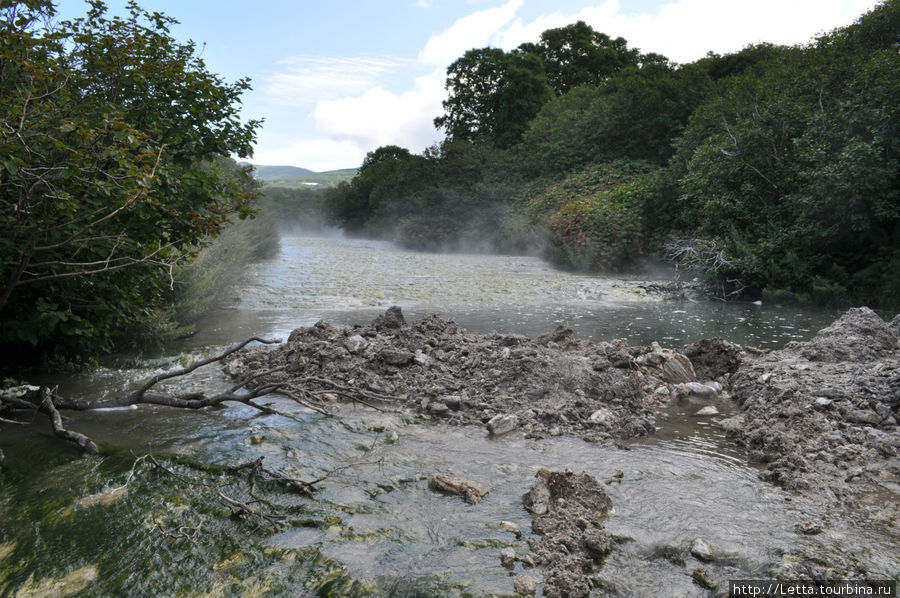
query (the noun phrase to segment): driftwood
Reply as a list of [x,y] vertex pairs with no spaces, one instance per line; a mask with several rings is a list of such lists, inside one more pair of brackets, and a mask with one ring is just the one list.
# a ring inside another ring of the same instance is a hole
[[[263,413],[294,417],[253,400],[266,395],[278,395],[286,397],[309,409],[325,415],[331,415],[321,406],[315,404],[318,396],[326,391],[298,387],[296,381],[267,383],[257,386],[250,385],[254,380],[283,368],[277,368],[263,372],[257,372],[223,392],[211,395],[201,393],[171,394],[154,391],[154,387],[161,382],[185,376],[206,365],[220,362],[253,342],[264,344],[274,344],[281,341],[251,337],[214,356],[200,360],[187,367],[153,376],[130,394],[93,401],[85,401],[60,396],[46,386],[22,396],[0,396],[0,412],[16,414],[33,414],[41,411],[49,417],[54,434],[61,438],[75,443],[86,453],[97,454],[98,446],[87,436],[65,428],[60,410],[84,411],[124,407],[141,404],[152,404],[187,409],[199,409],[219,405],[225,402],[238,402],[254,408]],[[314,378],[305,381],[320,389],[324,387],[336,394],[341,394],[374,408],[366,399],[380,400],[385,398],[365,391],[347,388],[329,380]],[[3,417],[0,423],[18,424],[23,422]]]

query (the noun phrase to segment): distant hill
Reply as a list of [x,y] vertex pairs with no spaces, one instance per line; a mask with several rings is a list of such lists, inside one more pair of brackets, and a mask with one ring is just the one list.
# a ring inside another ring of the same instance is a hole
[[256,177],[269,186],[273,186],[293,188],[323,186],[334,186],[343,181],[348,181],[356,175],[358,169],[354,168],[329,171],[318,173],[308,169],[292,166],[282,166],[254,165]]
[[268,182],[273,182],[288,179],[292,179],[315,173],[314,171],[308,169],[292,166],[279,166],[255,165],[256,176],[261,180]]

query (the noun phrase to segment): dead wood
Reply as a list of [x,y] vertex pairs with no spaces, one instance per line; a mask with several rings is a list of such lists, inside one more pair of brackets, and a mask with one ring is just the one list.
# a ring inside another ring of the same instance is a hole
[[[0,397],[0,409],[10,409],[14,413],[30,413],[43,412],[49,417],[54,434],[60,438],[76,443],[83,451],[95,455],[98,451],[97,445],[85,435],[67,429],[64,425],[60,410],[82,411],[127,407],[140,404],[152,404],[184,409],[202,409],[219,405],[226,402],[239,402],[266,414],[295,418],[292,414],[282,412],[253,400],[263,396],[277,394],[288,398],[309,409],[327,416],[332,414],[314,402],[317,391],[308,392],[294,382],[255,384],[250,383],[283,368],[277,368],[255,373],[234,385],[226,391],[210,395],[199,393],[173,394],[153,391],[157,384],[185,376],[204,366],[219,362],[239,351],[251,343],[274,344],[281,341],[264,339],[254,336],[243,341],[214,356],[202,359],[186,367],[156,375],[143,382],[136,390],[128,394],[94,401],[87,401],[60,396],[53,390],[43,387],[22,397]],[[325,379],[309,380],[319,386],[325,385],[333,388],[335,393],[350,395],[352,390]],[[359,396],[377,401],[386,399],[378,394],[357,391],[353,399],[377,409]],[[11,419],[3,418],[0,423],[26,423]],[[223,497],[222,501],[239,510],[239,505],[234,505]]]

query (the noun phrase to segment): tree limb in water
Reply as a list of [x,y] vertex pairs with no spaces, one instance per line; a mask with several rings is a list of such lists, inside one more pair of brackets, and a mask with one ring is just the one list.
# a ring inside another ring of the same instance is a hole
[[[42,412],[49,416],[54,435],[75,443],[84,451],[95,455],[98,451],[97,445],[85,435],[66,429],[59,410],[84,411],[122,407],[140,404],[151,404],[188,409],[200,409],[217,405],[230,401],[242,403],[265,413],[293,417],[268,406],[252,401],[264,395],[279,393],[289,395],[290,391],[282,384],[268,384],[246,390],[246,380],[234,386],[227,391],[208,396],[201,393],[175,394],[152,392],[154,387],[161,382],[187,375],[204,366],[221,361],[253,342],[264,344],[274,344],[281,341],[252,337],[218,354],[198,361],[186,367],[174,371],[158,374],[145,381],[137,390],[126,395],[95,401],[84,401],[60,396],[48,388],[30,387],[35,391],[21,397],[7,396],[0,397],[0,409],[11,408],[14,413],[29,413]],[[328,416],[327,411],[302,401],[297,401],[309,408]],[[4,423],[19,423],[14,420],[9,420]]]

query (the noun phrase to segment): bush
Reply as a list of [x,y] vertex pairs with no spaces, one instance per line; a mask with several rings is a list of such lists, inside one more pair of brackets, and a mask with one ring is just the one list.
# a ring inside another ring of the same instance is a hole
[[547,257],[560,264],[586,271],[619,271],[629,266],[644,250],[643,202],[652,191],[652,168],[640,162],[617,162],[594,166],[576,173],[557,183],[551,185],[530,199],[525,210],[534,224],[545,228],[548,232]]

